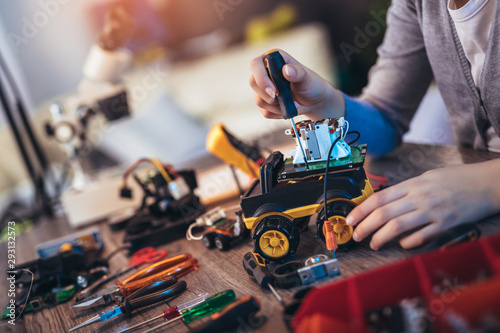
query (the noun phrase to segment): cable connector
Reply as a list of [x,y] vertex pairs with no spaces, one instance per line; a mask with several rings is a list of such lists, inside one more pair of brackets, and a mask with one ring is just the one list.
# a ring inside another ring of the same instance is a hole
[[325,240],[327,248],[327,250],[332,251],[332,254],[335,259],[335,250],[339,249],[338,248],[338,245],[336,237],[334,233],[332,224],[329,220],[325,220],[324,224],[325,226]]
[[125,198],[131,199],[132,197],[132,190],[129,188],[125,187],[120,189],[120,197]]
[[224,209],[219,206],[206,213],[196,219],[188,228],[186,232],[186,238],[189,240],[201,240],[203,237],[203,235],[199,236],[194,236],[192,233],[192,229],[196,227],[208,227],[212,226],[217,222],[221,220],[226,218],[226,214]]
[[338,127],[341,128],[345,126],[346,121],[344,117],[339,117],[338,120]]
[[226,218],[226,214],[224,209],[222,207],[218,206],[218,207],[214,208],[196,219],[196,225],[199,226],[211,226],[222,219]]
[[171,193],[175,200],[179,200],[188,195],[191,191],[190,187],[189,187],[184,179],[185,178],[179,177],[168,184]]

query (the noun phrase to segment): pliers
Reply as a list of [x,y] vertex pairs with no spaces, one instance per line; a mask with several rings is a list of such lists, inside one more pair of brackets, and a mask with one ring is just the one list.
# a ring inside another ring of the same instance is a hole
[[[85,326],[98,322],[103,322],[122,314],[127,317],[131,317],[132,311],[147,306],[163,301],[178,295],[186,289],[187,285],[185,281],[181,281],[177,282],[177,278],[173,277],[173,278],[155,283],[140,289],[123,300],[123,302],[104,311],[71,329],[70,332]],[[164,290],[157,291],[158,285],[161,289],[168,288]]]
[[129,277],[121,281],[116,281],[116,285],[111,286],[102,290],[97,293],[85,298],[80,302],[72,306],[73,311],[76,313],[102,306],[112,302],[119,304],[128,296],[135,291],[146,286],[150,286],[160,281],[173,277],[178,278],[197,268],[198,261],[189,254],[185,253],[156,263],[141,270]]

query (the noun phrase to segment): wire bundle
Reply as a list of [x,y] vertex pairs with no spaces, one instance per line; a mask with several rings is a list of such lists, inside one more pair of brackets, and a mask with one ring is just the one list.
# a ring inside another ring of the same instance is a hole
[[121,188],[126,190],[127,186],[127,179],[131,172],[138,168],[141,164],[148,163],[153,164],[168,184],[172,183],[173,181],[171,174],[176,180],[179,176],[171,166],[163,164],[158,160],[154,158],[141,158],[128,167],[124,172],[122,176],[122,181]]
[[[328,219],[327,202],[327,186],[329,168],[331,156],[334,148],[339,141],[345,139],[347,135],[352,134],[356,134],[357,136],[355,139],[348,143],[351,146],[360,139],[360,134],[358,131],[354,131],[348,132],[349,124],[346,120],[346,124],[341,128],[341,132],[339,136],[335,139],[330,148],[328,154],[326,164],[324,180],[324,207],[325,223]],[[344,131],[344,127],[346,128]]]

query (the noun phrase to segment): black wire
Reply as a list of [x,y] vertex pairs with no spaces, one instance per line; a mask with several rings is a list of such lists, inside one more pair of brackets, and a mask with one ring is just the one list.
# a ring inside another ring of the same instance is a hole
[[324,210],[325,222],[326,222],[328,218],[327,213],[327,184],[328,174],[330,159],[333,149],[338,142],[341,138],[340,134],[332,144],[330,148],[328,153],[327,162],[325,170],[324,189]]
[[357,131],[349,131],[346,135],[346,136],[350,134],[355,134],[358,136],[355,139],[348,143],[349,146],[351,146],[358,141],[360,137],[360,133]]
[[[330,148],[328,153],[327,162],[325,170],[324,189],[324,210],[325,222],[326,222],[328,218],[327,211],[327,184],[328,174],[330,159],[333,149],[338,142],[341,138],[340,134],[332,144]],[[348,143],[350,146],[360,139],[360,133],[357,131],[348,131],[344,137],[350,134],[356,134],[357,136],[355,139]]]
[[108,261],[119,252],[123,251],[124,250],[129,250],[132,248],[129,246],[122,246],[120,247],[119,247],[113,251],[105,258],[106,262],[110,262]]

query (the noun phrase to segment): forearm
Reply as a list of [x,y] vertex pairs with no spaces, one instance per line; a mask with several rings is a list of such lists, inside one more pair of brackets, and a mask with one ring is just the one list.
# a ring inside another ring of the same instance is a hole
[[475,179],[470,186],[476,186],[485,193],[484,199],[487,201],[485,209],[491,214],[500,213],[500,180],[498,177],[498,172],[500,169],[500,159],[494,159],[494,160],[473,164],[474,170],[471,169],[471,177]]
[[350,130],[357,130],[360,134],[360,143],[365,143],[369,145],[368,153],[375,156],[382,155],[390,152],[400,144],[400,133],[388,116],[387,116],[369,102],[347,96],[332,86],[324,80],[323,91],[317,95],[322,96],[322,103],[313,110],[307,113],[308,117],[312,120],[318,120],[326,118],[345,117],[349,122],[350,126]]
[[500,158],[492,161],[448,167],[433,170],[390,187],[374,194],[355,208],[346,219],[347,224],[356,228],[352,238],[357,241],[361,241],[373,233],[370,244],[371,248],[377,250],[392,239],[399,238],[399,242],[403,248],[412,248],[418,246],[451,228],[460,224],[478,222],[489,216],[500,213],[500,181],[497,176],[500,165]]
[[323,91],[324,100],[323,105],[315,110],[307,114],[311,120],[318,120],[326,118],[345,117],[349,122],[349,129],[360,132],[360,137],[359,142],[368,144],[368,154],[376,156],[383,155],[389,153],[400,144],[400,135],[395,126],[388,117],[369,102],[347,96],[329,85],[324,93]]
[[345,102],[345,118],[349,121],[350,129],[358,131],[361,135],[359,142],[368,144],[368,150],[369,154],[377,156],[386,154],[390,152],[400,144],[401,140],[400,136],[395,126],[388,117],[369,102],[343,95]]

